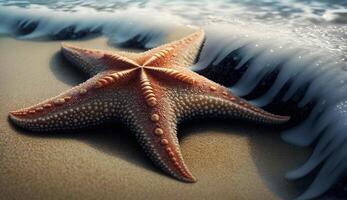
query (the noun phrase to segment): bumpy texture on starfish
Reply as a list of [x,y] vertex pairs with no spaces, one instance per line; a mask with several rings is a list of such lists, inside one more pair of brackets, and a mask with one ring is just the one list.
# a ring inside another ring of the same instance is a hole
[[17,125],[23,128],[34,131],[54,131],[75,129],[99,125],[107,121],[119,121],[125,123],[135,135],[138,141],[153,162],[167,173],[182,181],[194,182],[195,179],[184,163],[178,143],[176,128],[178,123],[184,119],[196,117],[219,117],[244,119],[261,123],[275,124],[287,121],[288,117],[274,115],[258,108],[235,96],[226,88],[199,75],[189,69],[194,63],[204,40],[204,32],[200,30],[182,39],[153,49],[143,53],[111,52],[81,48],[66,44],[62,44],[62,51],[66,58],[72,62],[84,72],[92,78],[66,92],[36,105],[17,111],[10,112],[10,119]]

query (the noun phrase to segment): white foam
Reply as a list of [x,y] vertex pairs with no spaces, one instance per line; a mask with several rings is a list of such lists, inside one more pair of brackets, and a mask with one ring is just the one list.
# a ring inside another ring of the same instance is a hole
[[[162,43],[164,38],[170,30],[181,24],[184,21],[169,15],[162,14],[159,16],[142,10],[132,9],[125,11],[118,11],[117,13],[101,12],[97,12],[93,9],[88,9],[84,8],[77,12],[54,11],[44,6],[34,6],[34,8],[26,9],[15,7],[0,7],[0,33],[16,35],[20,39],[37,39],[48,38],[73,39],[77,37],[81,34],[90,35],[94,33],[102,34],[110,38],[112,43],[122,44],[134,39],[139,43],[143,43],[143,47],[150,48],[158,45]],[[30,28],[30,33],[18,34],[18,30]]]
[[[314,103],[313,109],[306,120],[297,126],[284,132],[282,136],[285,141],[302,146],[307,146],[316,141],[313,154],[307,162],[296,170],[287,174],[287,178],[292,179],[301,178],[311,173],[321,165],[323,166],[310,186],[298,199],[308,199],[316,197],[325,192],[342,177],[343,173],[347,168],[347,164],[344,160],[347,156],[345,148],[347,144],[347,96],[347,78],[346,64],[328,51],[322,49],[318,51],[313,44],[308,44],[294,38],[285,32],[258,32],[253,28],[242,28],[228,25],[208,31],[205,47],[202,51],[200,60],[193,68],[202,74],[204,69],[217,66],[219,61],[223,61],[226,57],[234,54],[241,57],[239,63],[232,66],[223,66],[223,70],[231,68],[235,71],[245,67],[245,72],[230,89],[240,95],[245,96],[252,92],[264,78],[270,76],[276,69],[278,72],[270,88],[259,97],[250,101],[259,106],[267,106],[275,100],[286,110],[286,102],[293,99],[300,90],[308,85],[308,88],[301,99],[296,100],[299,109]],[[278,96],[286,84],[289,89],[281,96]],[[216,34],[216,30],[224,30]],[[291,114],[291,110],[287,110],[287,114]],[[224,55],[223,59],[220,55]]]

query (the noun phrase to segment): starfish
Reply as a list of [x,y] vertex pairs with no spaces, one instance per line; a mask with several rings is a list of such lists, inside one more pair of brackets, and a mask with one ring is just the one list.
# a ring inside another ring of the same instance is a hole
[[142,53],[115,52],[84,48],[62,43],[62,53],[71,62],[90,77],[88,80],[57,96],[30,107],[11,112],[9,116],[12,122],[22,128],[32,131],[64,131],[96,126],[106,122],[120,122],[125,124],[134,134],[140,145],[153,162],[165,172],[181,181],[190,182],[197,181],[185,164],[180,149],[177,137],[177,124],[187,119],[207,116],[222,118],[242,119],[264,124],[279,124],[287,121],[290,117],[275,115],[254,106],[242,99],[232,94],[230,90],[198,74],[189,69],[194,63],[204,42],[204,32],[200,30],[182,39],[166,44]]

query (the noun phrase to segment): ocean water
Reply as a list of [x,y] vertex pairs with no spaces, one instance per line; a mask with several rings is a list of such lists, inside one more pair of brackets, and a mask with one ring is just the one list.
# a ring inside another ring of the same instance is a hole
[[267,110],[280,114],[292,115],[291,125],[282,133],[282,138],[287,142],[301,146],[312,146],[314,150],[307,162],[287,174],[287,179],[299,179],[313,174],[314,178],[312,183],[298,199],[312,199],[327,192],[331,195],[338,195],[347,198],[345,191],[346,184],[347,156],[347,74],[346,54],[347,50],[347,2],[342,0],[329,1],[269,0],[253,1],[249,0],[191,1],[138,0],[120,1],[65,0],[37,1],[14,1],[0,0],[0,33],[28,40],[45,40],[76,39],[96,35],[103,35],[109,39],[110,44],[147,49],[162,44],[169,33],[179,27],[201,27],[207,32],[206,40],[197,62],[192,68],[199,73],[230,88],[232,92]]

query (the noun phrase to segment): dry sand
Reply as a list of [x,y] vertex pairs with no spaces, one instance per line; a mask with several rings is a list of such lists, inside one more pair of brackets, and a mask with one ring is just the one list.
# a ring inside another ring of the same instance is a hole
[[[289,199],[300,192],[300,183],[287,182],[284,177],[285,172],[296,167],[304,161],[309,152],[286,144],[280,140],[278,131],[269,130],[237,124],[221,122],[213,122],[189,124],[180,129],[180,143],[186,163],[199,181],[193,184],[182,183],[164,174],[150,163],[127,130],[118,126],[102,128],[86,132],[80,131],[68,134],[31,133],[15,129],[8,121],[7,116],[8,111],[31,105],[57,94],[85,80],[85,78],[59,55],[60,42],[34,41],[21,41],[6,37],[0,37],[0,199],[182,199],[211,199],[260,200]],[[111,49],[103,38],[74,42],[86,47]]]

